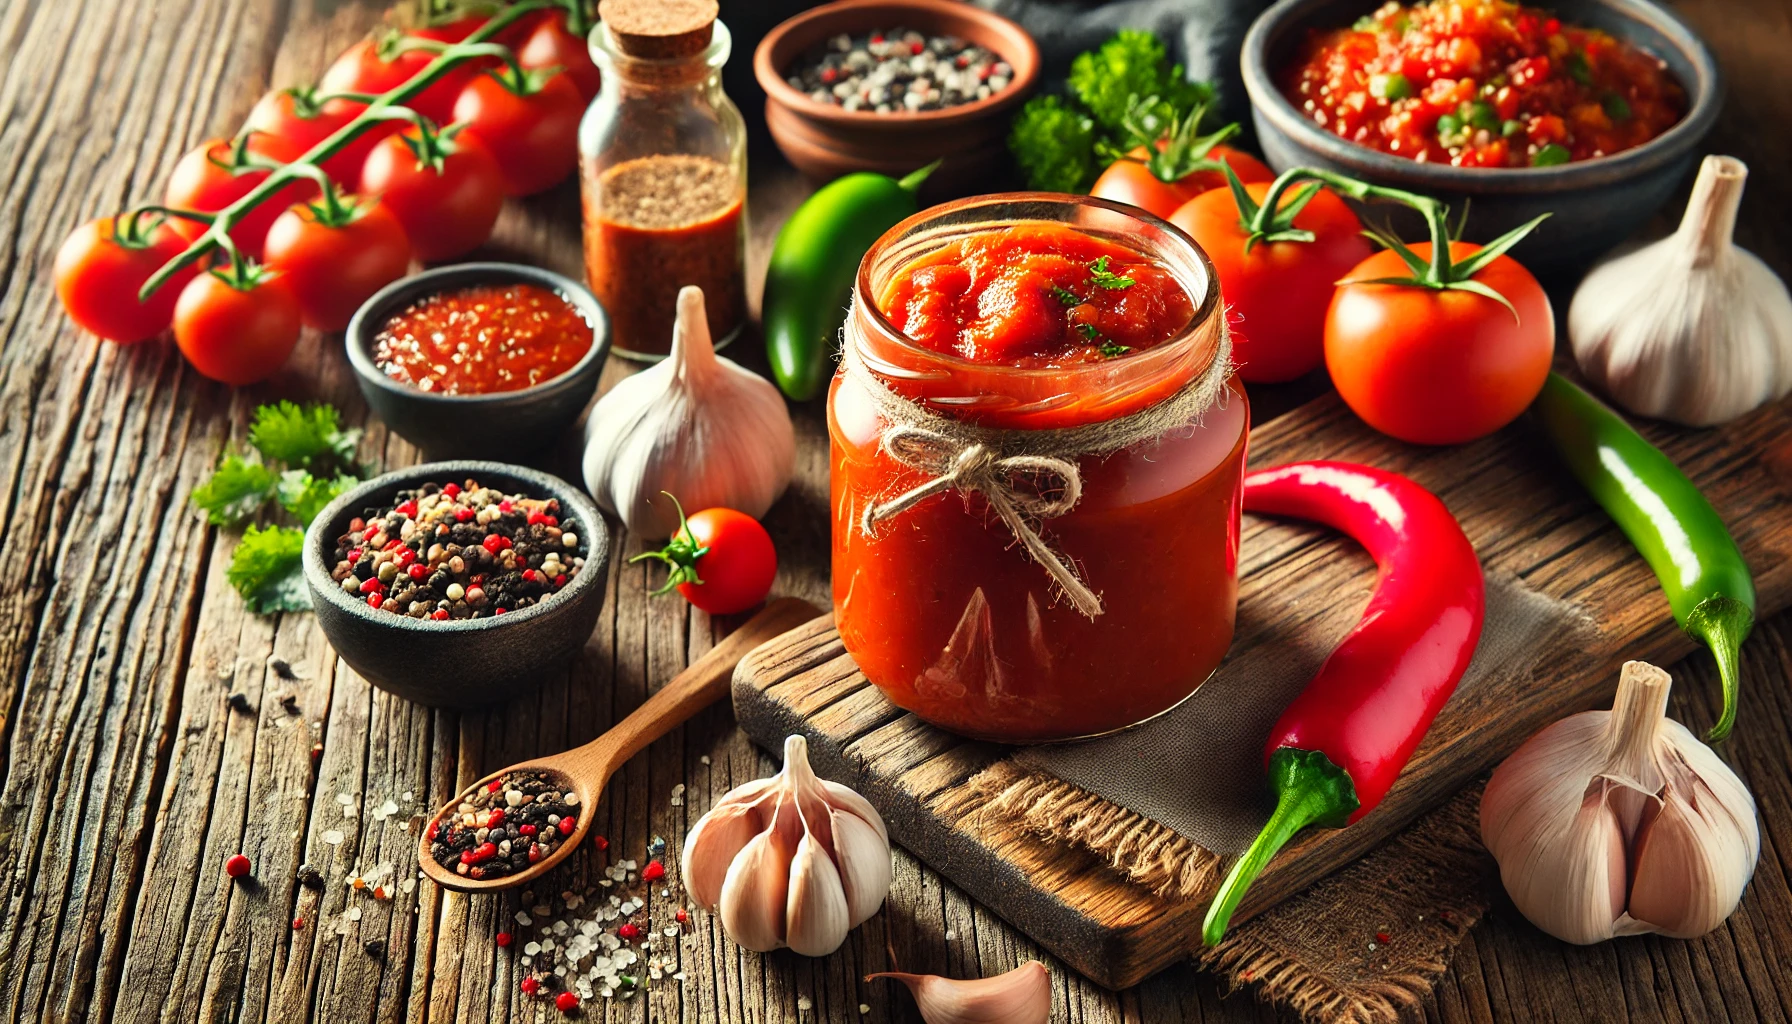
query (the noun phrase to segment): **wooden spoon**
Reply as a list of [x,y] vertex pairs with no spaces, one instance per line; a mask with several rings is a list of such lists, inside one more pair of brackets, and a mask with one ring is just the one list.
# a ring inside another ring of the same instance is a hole
[[776,599],[678,675],[612,729],[587,744],[559,754],[529,760],[505,767],[462,789],[429,820],[438,821],[458,806],[464,796],[509,773],[531,769],[565,777],[569,791],[578,795],[578,817],[574,831],[545,858],[521,871],[496,878],[473,880],[435,861],[426,825],[419,841],[420,868],[442,887],[465,892],[495,891],[529,884],[548,872],[584,842],[596,818],[595,807],[610,777],[633,755],[729,692],[733,668],[754,648],[822,614],[813,605],[796,597]]

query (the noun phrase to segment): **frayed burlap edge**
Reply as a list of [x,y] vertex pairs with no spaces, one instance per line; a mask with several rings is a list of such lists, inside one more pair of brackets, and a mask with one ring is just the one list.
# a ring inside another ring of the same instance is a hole
[[[1448,967],[1456,946],[1489,905],[1488,858],[1478,841],[1479,786],[1475,786],[1395,835],[1379,849],[1238,927],[1217,947],[1188,951],[1197,965],[1219,976],[1226,988],[1251,987],[1267,1000],[1291,1008],[1305,1020],[1339,1024],[1394,1024],[1403,1010],[1421,1002]],[[1161,897],[1202,900],[1210,898],[1223,877],[1224,859],[1171,829],[1062,780],[1003,759],[973,778],[938,809],[950,816],[972,813],[997,817],[1053,843],[1076,847],[1096,856],[1123,877]]]
[[1067,843],[1093,853],[1126,878],[1160,896],[1204,899],[1213,895],[1223,877],[1220,857],[1170,828],[1058,778],[1002,760],[976,776],[954,795],[965,807],[998,817],[1054,843]]

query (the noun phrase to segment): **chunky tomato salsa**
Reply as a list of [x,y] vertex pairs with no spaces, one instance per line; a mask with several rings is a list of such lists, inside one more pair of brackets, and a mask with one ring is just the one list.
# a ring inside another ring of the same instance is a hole
[[1054,367],[1110,359],[1166,342],[1185,331],[1195,311],[1190,297],[1168,269],[1136,250],[1060,224],[1032,223],[979,233],[950,243],[909,263],[885,287],[878,306],[897,329],[925,348],[977,362],[1029,368]]
[[1603,156],[1638,146],[1661,134],[1686,115],[1686,94],[1657,57],[1599,30],[1566,25],[1547,11],[1502,0],[1436,0],[1407,6],[1391,1],[1348,28],[1312,32],[1298,60],[1283,72],[1281,87],[1293,103],[1317,124],[1339,136],[1365,146],[1414,160],[1470,167],[1548,166]]

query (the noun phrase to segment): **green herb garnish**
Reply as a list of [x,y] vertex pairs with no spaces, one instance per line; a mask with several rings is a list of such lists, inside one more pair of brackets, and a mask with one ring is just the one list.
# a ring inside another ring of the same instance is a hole
[[1100,347],[1099,352],[1105,358],[1112,358],[1120,356],[1132,351],[1131,347],[1111,341],[1106,341]]
[[1052,295],[1065,307],[1072,307],[1082,304],[1087,300],[1080,296],[1063,288],[1054,286],[1051,290]]
[[255,613],[304,610],[309,604],[300,566],[305,528],[334,499],[360,482],[361,467],[353,459],[361,431],[342,428],[338,411],[329,405],[302,406],[289,401],[259,407],[247,434],[252,452],[226,454],[211,478],[193,491],[192,501],[213,525],[238,526],[257,518],[280,518],[283,513],[298,524],[250,524],[232,554],[226,576]]
[[1086,340],[1090,342],[1096,342],[1101,340],[1102,336],[1099,331],[1094,325],[1086,323],[1077,323],[1072,325],[1074,330]]
[[1588,60],[1584,52],[1576,50],[1571,52],[1563,61],[1564,68],[1571,78],[1581,85],[1591,85],[1591,72]]
[[1136,282],[1133,278],[1115,274],[1109,271],[1110,257],[1104,255],[1087,265],[1091,275],[1090,281],[1097,287],[1108,290],[1120,290],[1133,286]]
[[1413,96],[1413,88],[1409,79],[1401,73],[1371,75],[1369,82],[1369,90],[1371,94],[1388,102],[1393,102]]
[[1553,143],[1544,146],[1535,153],[1531,160],[1531,166],[1540,167],[1560,165],[1570,162],[1572,158],[1570,151],[1566,147]]
[[1624,98],[1616,93],[1608,93],[1602,101],[1602,106],[1608,117],[1614,121],[1621,121],[1628,120],[1632,115],[1631,107]]
[[1500,133],[1502,137],[1509,138],[1519,134],[1523,129],[1523,123],[1515,119],[1510,119],[1503,122],[1500,127]]
[[1476,101],[1469,104],[1468,119],[1469,124],[1476,128],[1483,129],[1491,132],[1499,129],[1501,122],[1496,109],[1492,104],[1484,101]]

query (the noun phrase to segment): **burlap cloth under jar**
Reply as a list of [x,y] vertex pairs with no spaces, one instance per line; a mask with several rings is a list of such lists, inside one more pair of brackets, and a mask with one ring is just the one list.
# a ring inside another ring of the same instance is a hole
[[[1231,655],[1193,697],[1170,713],[1134,729],[1093,741],[1026,748],[982,773],[971,784],[988,802],[981,813],[1006,817],[1048,842],[1076,845],[1105,858],[1120,874],[1168,899],[1209,900],[1234,856],[1247,847],[1272,809],[1262,770],[1262,742],[1281,710],[1313,676],[1350,623],[1308,621],[1297,634]],[[1232,930],[1217,948],[1189,950],[1197,962],[1235,985],[1249,985],[1314,1022],[1378,1024],[1394,1020],[1431,990],[1466,931],[1485,910],[1491,895],[1491,862],[1476,836],[1479,783],[1411,825],[1373,853]],[[1507,677],[1528,677],[1541,656],[1587,625],[1576,607],[1530,590],[1514,579],[1488,578],[1484,632],[1459,694]],[[1248,613],[1296,622],[1295,608],[1279,608],[1276,592],[1258,592]]]

